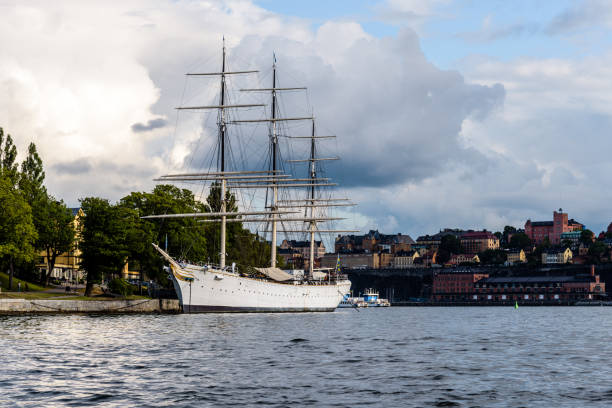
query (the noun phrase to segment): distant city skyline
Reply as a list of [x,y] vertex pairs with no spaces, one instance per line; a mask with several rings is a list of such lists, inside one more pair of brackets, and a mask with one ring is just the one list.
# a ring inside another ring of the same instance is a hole
[[29,142],[35,141],[43,159],[50,193],[76,207],[81,197],[96,195],[116,200],[132,191],[151,190],[155,176],[184,164],[196,138],[207,133],[176,128],[176,105],[185,86],[183,74],[191,68],[210,67],[217,62],[221,36],[226,36],[230,52],[251,65],[264,64],[275,50],[281,66],[309,86],[312,102],[323,129],[338,135],[338,152],[343,160],[333,173],[359,206],[350,212],[346,226],[419,236],[448,228],[502,230],[506,224],[522,228],[527,220],[546,220],[559,207],[597,234],[612,222],[611,154],[612,146],[612,10],[606,1],[502,1],[414,0],[289,2],[278,0],[81,2],[0,1],[0,126],[14,137],[22,160]]

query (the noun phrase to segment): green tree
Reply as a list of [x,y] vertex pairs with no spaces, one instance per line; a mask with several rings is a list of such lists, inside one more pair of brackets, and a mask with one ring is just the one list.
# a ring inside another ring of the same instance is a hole
[[[204,262],[211,259],[215,259],[212,248],[207,245],[208,230],[212,230],[213,225],[199,222],[197,218],[166,218],[164,219],[137,219],[130,232],[135,237],[130,245],[130,258],[138,264],[141,275],[145,273],[152,278],[163,278],[161,259],[151,244],[156,243],[163,247],[168,243],[167,249],[170,254],[182,258],[187,258],[196,262]],[[118,205],[135,211],[138,217],[152,215],[206,212],[208,208],[202,203],[197,201],[191,191],[170,185],[157,185],[152,193],[134,192],[120,200]]]
[[30,143],[28,150],[28,155],[21,165],[21,172],[19,175],[19,187],[28,202],[33,203],[47,194],[46,187],[44,186],[45,172],[44,172],[42,160],[38,154],[36,147],[34,143]]
[[73,223],[73,216],[71,210],[65,205],[63,201],[58,201],[51,197],[45,196],[39,197],[33,207],[37,213],[35,219],[38,220],[37,224],[38,238],[36,242],[36,247],[45,251],[47,263],[46,273],[41,274],[41,283],[46,286],[48,285],[50,274],[53,271],[57,257],[62,253],[70,251],[74,245],[75,231]]
[[588,251],[588,255],[593,263],[599,263],[601,260],[602,255],[608,250],[608,248],[606,244],[600,241],[594,241],[590,246]]
[[510,234],[516,233],[517,231],[515,227],[506,225],[508,226],[505,226],[503,231],[503,235],[507,237]]
[[488,265],[500,265],[506,262],[507,258],[506,251],[500,250],[489,249],[479,253],[479,257],[481,264]]
[[509,243],[508,244],[509,248],[518,249],[523,249],[528,247],[532,245],[532,242],[530,238],[524,233],[516,233],[512,235],[512,236]]
[[15,186],[18,181],[18,167],[16,162],[17,154],[17,150],[10,135],[11,134],[6,134],[6,138],[2,128],[0,128],[0,174],[8,178],[12,186]]
[[440,245],[439,249],[445,250],[453,254],[458,254],[464,251],[462,247],[460,238],[451,234],[447,234],[449,235],[444,235],[441,239]]
[[[207,203],[209,208],[211,212],[221,212],[221,184],[218,182],[213,182],[210,188],[209,194],[207,198]],[[226,212],[236,212],[237,210],[236,198],[228,189],[226,192]]]
[[589,229],[585,229],[581,231],[580,240],[580,242],[585,244],[586,245],[591,245],[593,242],[594,233],[590,230]]
[[7,261],[9,266],[9,290],[11,290],[15,267],[15,263],[28,262],[33,261],[36,255],[34,243],[37,238],[37,233],[33,224],[31,211],[30,207],[19,191],[15,189],[13,183],[8,176],[0,176],[0,257]]
[[461,244],[460,238],[452,234],[447,234],[442,237],[438,250],[437,261],[439,264],[443,264],[447,262],[451,258],[452,254],[458,254],[464,251],[463,250]]
[[500,238],[500,242],[506,247],[508,247],[509,242],[511,238],[510,235],[515,234],[517,231],[515,227],[506,225],[504,228],[502,235],[502,238]]
[[82,209],[85,214],[80,223],[80,240],[79,247],[81,251],[81,259],[80,266],[86,273],[87,282],[84,296],[90,296],[92,292],[94,283],[99,283],[105,276],[111,276],[120,272],[127,260],[129,253],[127,241],[129,227],[136,215],[132,210],[111,205],[107,200],[96,197],[89,197],[81,200]]

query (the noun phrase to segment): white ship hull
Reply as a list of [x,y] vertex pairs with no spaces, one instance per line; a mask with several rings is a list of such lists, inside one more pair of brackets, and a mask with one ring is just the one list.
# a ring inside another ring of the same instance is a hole
[[268,280],[251,278],[218,269],[184,265],[171,264],[174,286],[185,313],[200,312],[327,312],[335,310],[345,295],[350,292],[351,281],[343,280],[336,282],[307,283],[303,282],[293,283],[280,283]]

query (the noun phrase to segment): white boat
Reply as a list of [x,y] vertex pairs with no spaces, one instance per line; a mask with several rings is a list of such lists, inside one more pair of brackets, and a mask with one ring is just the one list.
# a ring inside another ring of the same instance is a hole
[[[338,219],[327,216],[325,210],[330,207],[354,205],[345,198],[333,198],[328,187],[335,185],[317,174],[321,163],[332,158],[316,157],[316,143],[331,136],[317,136],[313,117],[281,117],[277,97],[283,91],[298,91],[303,88],[278,86],[276,78],[276,57],[272,69],[272,82],[269,88],[248,88],[241,91],[269,93],[271,105],[270,116],[264,119],[228,120],[228,111],[259,107],[264,104],[228,104],[226,77],[257,72],[244,70],[226,70],[226,49],[223,45],[222,68],[219,72],[190,74],[200,76],[220,76],[220,89],[219,104],[184,107],[178,109],[214,109],[218,111],[217,168],[197,173],[166,175],[158,179],[165,183],[187,181],[211,182],[210,188],[220,188],[221,205],[219,211],[202,213],[151,215],[144,218],[200,217],[209,222],[220,222],[220,251],[218,264],[197,265],[179,261],[157,245],[152,244],[169,264],[175,290],[185,312],[326,312],[334,310],[350,290],[351,282],[337,270],[315,270],[314,250],[315,234],[355,231],[318,228],[321,223]],[[226,222],[244,222],[265,223],[266,231],[270,233],[271,251],[270,266],[239,271],[234,264],[226,266]],[[237,170],[227,165],[226,139],[232,125],[267,122],[269,126],[269,153],[268,168]],[[278,126],[285,121],[312,121],[311,135],[294,137],[310,142],[310,157],[284,161],[285,163],[308,163],[307,176],[303,178],[289,174],[280,159]],[[310,254],[307,273],[302,277],[285,272],[276,266],[277,235],[280,232],[306,233],[310,238]],[[260,188],[266,192],[266,201],[262,210],[227,211],[227,192],[233,193],[242,189]],[[284,194],[279,200],[279,192],[284,189],[304,192],[304,196]],[[287,230],[279,230],[278,223]]]
[[366,303],[362,298],[356,297],[358,298],[352,297],[345,297],[340,303],[337,308],[359,308],[368,307],[368,303]]
[[379,298],[379,292],[373,289],[368,288],[364,292],[363,299],[366,304],[370,307],[390,307],[390,302],[386,299]]

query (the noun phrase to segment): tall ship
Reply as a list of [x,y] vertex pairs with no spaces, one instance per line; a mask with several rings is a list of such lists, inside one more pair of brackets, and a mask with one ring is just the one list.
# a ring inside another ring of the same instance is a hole
[[[218,78],[218,104],[209,105],[181,106],[178,110],[216,111],[216,143],[212,151],[216,165],[198,172],[164,175],[155,180],[165,183],[193,183],[219,190],[220,208],[198,213],[150,215],[142,218],[198,217],[201,222],[218,224],[220,229],[219,254],[218,263],[197,264],[174,257],[158,245],[152,244],[169,265],[170,275],[179,300],[185,312],[327,312],[335,310],[341,301],[350,291],[351,282],[340,272],[339,264],[334,268],[317,268],[315,261],[315,237],[324,234],[354,231],[334,229],[335,221],[345,218],[330,216],[330,211],[337,207],[354,206],[348,198],[334,196],[336,190],[330,178],[320,176],[324,173],[323,164],[338,157],[321,157],[318,153],[320,143],[336,136],[318,135],[313,115],[292,116],[284,114],[280,107],[282,94],[304,92],[305,87],[280,87],[277,78],[277,63],[274,55],[269,86],[243,87],[236,93],[227,87],[234,84],[234,78],[256,74],[258,70],[234,70],[227,67],[226,46],[223,42],[221,68],[218,72],[188,73],[189,77]],[[239,267],[226,255],[227,225],[231,222],[248,223],[259,226],[271,245],[269,267]],[[277,238],[282,233],[299,235],[310,240],[308,259],[304,261],[304,273],[292,273],[277,266]],[[247,154],[241,166],[231,162],[237,148],[230,136],[232,131],[240,132],[242,127],[264,125],[266,160],[260,160],[261,150]],[[303,156],[285,158],[300,149],[281,149],[281,141],[301,145]],[[233,102],[237,94],[252,98],[250,103]],[[232,197],[238,197],[249,203],[233,208]],[[286,124],[301,124],[302,133],[290,135],[295,128]]]

